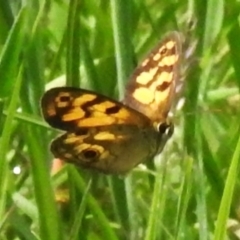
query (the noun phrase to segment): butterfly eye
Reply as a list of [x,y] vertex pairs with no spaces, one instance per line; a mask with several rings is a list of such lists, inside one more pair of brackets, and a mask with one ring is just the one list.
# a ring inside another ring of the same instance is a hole
[[97,150],[93,149],[87,149],[83,151],[82,154],[85,160],[89,162],[90,162],[96,159],[97,156],[98,158],[99,152]]
[[158,125],[158,129],[159,133],[163,134],[161,135],[166,135],[170,137],[172,136],[174,129],[174,127],[172,123],[162,122],[164,123],[161,123]]

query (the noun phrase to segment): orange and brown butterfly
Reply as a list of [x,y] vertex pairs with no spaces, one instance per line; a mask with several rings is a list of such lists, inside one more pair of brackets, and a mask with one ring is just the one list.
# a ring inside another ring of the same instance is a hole
[[179,68],[181,52],[181,38],[180,34],[176,32],[172,32],[165,37],[160,43],[141,63],[135,70],[126,87],[125,96],[122,103],[92,91],[78,88],[68,87],[59,87],[48,90],[43,96],[41,101],[42,113],[44,118],[48,124],[55,128],[65,131],[66,132],[51,143],[51,150],[54,156],[63,160],[85,168],[94,169],[105,173],[116,174],[123,174],[129,171],[140,163],[152,158],[161,152],[166,142],[173,133],[173,126],[168,119],[168,113],[171,107],[175,91],[175,87],[179,78]]

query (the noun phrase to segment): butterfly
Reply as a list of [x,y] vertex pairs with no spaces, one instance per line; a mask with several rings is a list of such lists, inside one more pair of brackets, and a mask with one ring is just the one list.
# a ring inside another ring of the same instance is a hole
[[177,32],[171,32],[156,46],[140,64],[135,70],[126,86],[124,98],[122,102],[117,101],[95,92],[79,88],[69,87],[59,87],[53,88],[45,92],[41,100],[42,115],[46,122],[53,127],[66,132],[52,141],[50,149],[55,157],[70,163],[89,169],[94,169],[107,174],[125,174],[139,164],[142,163],[160,153],[163,149],[167,141],[173,133],[174,127],[168,117],[169,112],[174,98],[175,90],[179,77],[179,73],[182,43],[180,34]]

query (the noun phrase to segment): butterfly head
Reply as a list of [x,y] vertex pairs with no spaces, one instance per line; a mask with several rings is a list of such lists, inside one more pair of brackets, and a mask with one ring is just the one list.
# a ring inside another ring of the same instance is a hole
[[168,120],[165,121],[156,123],[154,123],[154,127],[157,132],[158,132],[159,136],[159,142],[157,150],[157,154],[159,154],[163,149],[165,145],[169,138],[173,135],[174,129],[174,125]]

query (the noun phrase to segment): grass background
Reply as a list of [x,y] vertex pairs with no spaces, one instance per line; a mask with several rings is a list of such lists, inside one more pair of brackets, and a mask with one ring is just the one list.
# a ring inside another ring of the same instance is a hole
[[[199,239],[203,240],[240,239],[238,231],[240,215],[239,211],[240,195],[239,168],[238,163],[240,152],[239,127],[240,46],[239,12],[240,6],[238,1],[231,0],[187,1],[133,0],[126,2],[118,0],[68,1],[64,0],[52,1],[10,1],[0,0],[0,112],[0,127],[1,131],[0,146],[0,239],[122,239]],[[125,83],[139,60],[168,32],[175,30],[180,31],[186,39],[183,54],[182,75],[184,90],[176,99],[185,98],[184,109],[174,111],[175,134],[161,155],[156,160],[155,171],[139,166],[124,178],[87,172],[69,165],[65,166],[55,174],[50,174],[53,158],[48,149],[48,145],[57,132],[49,127],[41,118],[39,106],[40,99],[46,88],[63,85],[74,86],[91,89],[117,99],[123,95]]]

